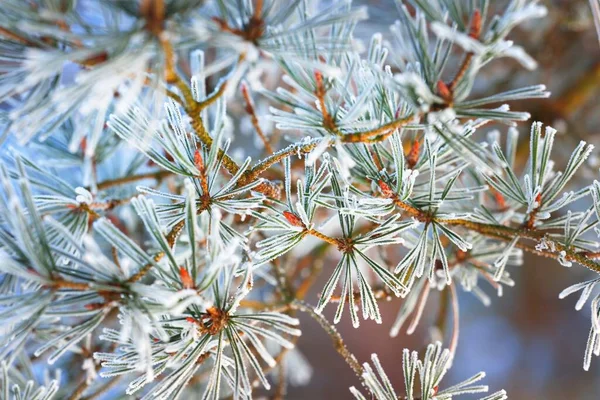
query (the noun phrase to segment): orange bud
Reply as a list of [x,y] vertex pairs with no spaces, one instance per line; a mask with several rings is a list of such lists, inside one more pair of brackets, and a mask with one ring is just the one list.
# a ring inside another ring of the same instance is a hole
[[495,189],[494,192],[494,196],[497,203],[501,210],[506,208],[506,201],[503,195],[497,191]]
[[394,196],[394,192],[393,191],[388,184],[383,181],[384,180],[379,180],[378,183],[379,186],[384,197],[385,197],[389,198]]
[[173,162],[174,161],[174,157],[169,153],[165,150],[164,153],[165,158],[169,161]]
[[324,96],[325,94],[325,90],[323,82],[323,76],[321,72],[319,71],[315,71],[314,74],[316,82],[316,90],[315,94],[320,98]]
[[314,73],[317,84],[317,86],[318,86],[322,85],[323,79],[322,73],[319,71],[315,71]]
[[196,149],[194,153],[194,162],[198,170],[202,173],[203,173],[204,169],[204,165],[203,160],[201,155],[200,150]]
[[462,261],[466,260],[468,256],[468,252],[463,251],[459,249],[457,250],[456,251],[456,257],[457,261],[461,262]]
[[540,193],[538,193],[535,199],[535,201],[537,204],[537,208],[540,208],[542,204],[542,194]]
[[244,82],[244,81],[240,83],[240,87],[243,95],[245,98],[248,94],[248,88],[246,82]]
[[80,150],[83,152],[81,153],[85,153],[87,146],[87,138],[84,137],[81,141],[80,144]]
[[304,225],[300,218],[295,214],[289,211],[285,211],[284,210],[283,215],[286,219],[291,225],[304,228]]
[[104,62],[108,59],[108,52],[104,51],[89,57],[81,61],[81,64],[85,66],[94,66],[100,64]]
[[218,25],[220,29],[224,30],[228,29],[228,27],[227,22],[222,19],[215,16],[211,17],[212,22],[213,21]]
[[437,85],[437,91],[440,96],[441,97],[445,100],[447,101],[451,99],[452,99],[452,94],[448,86],[444,81],[440,80],[438,80]]
[[415,138],[416,139],[412,142],[410,150],[407,156],[407,163],[410,168],[413,168],[416,164],[418,160],[420,153],[420,142]]
[[470,37],[474,39],[478,39],[480,35],[482,27],[482,18],[481,13],[477,8],[473,13],[469,34]]
[[88,310],[98,310],[104,307],[105,305],[105,303],[90,303],[83,306]]
[[194,287],[194,283],[192,278],[189,273],[184,267],[180,267],[179,271],[182,284],[185,289],[189,289]]

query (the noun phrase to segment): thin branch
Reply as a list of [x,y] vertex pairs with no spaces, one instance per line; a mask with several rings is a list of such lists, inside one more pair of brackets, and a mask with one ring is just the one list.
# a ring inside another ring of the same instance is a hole
[[200,112],[211,105],[224,94],[228,84],[226,80],[221,83],[216,91],[201,102],[196,102],[196,107],[195,112]]
[[[185,218],[176,223],[166,235],[166,239],[169,247],[173,248],[181,232],[185,226]],[[150,263],[143,267],[135,274],[130,277],[127,281],[129,283],[137,282],[142,278],[150,271],[154,264]],[[208,209],[210,205],[210,201],[201,204],[196,211],[197,215]],[[154,257],[154,262],[157,263],[165,256],[165,252],[157,252]]]
[[316,90],[315,94],[317,98],[318,106],[323,118],[323,127],[328,131],[337,135],[342,135],[338,128],[333,118],[329,112],[326,105],[325,98],[327,91],[324,84],[323,79],[322,73],[318,71],[315,71]]
[[306,234],[313,236],[329,244],[339,247],[343,244],[342,240],[338,238],[334,238],[317,231],[313,229],[309,229],[311,230],[306,230]]
[[439,306],[436,320],[435,325],[440,333],[441,337],[443,337],[446,331],[448,318],[449,299],[451,295],[447,286],[440,291],[439,298]]
[[[69,400],[79,400],[85,392],[93,382],[93,381],[87,379],[87,377],[85,377],[82,381],[76,388],[69,398]],[[97,365],[97,371],[99,368],[100,364]]]
[[[474,54],[473,52],[468,52],[465,57],[459,69],[454,78],[447,86],[448,90],[452,95],[457,86],[460,82],[466,73],[471,64]],[[482,23],[482,19],[481,14],[479,10],[475,9],[472,16],[471,21],[469,35],[472,39],[478,40],[481,33]]]
[[268,139],[260,126],[258,118],[255,111],[254,103],[250,95],[249,90],[246,83],[242,83],[241,88],[242,94],[245,101],[245,110],[249,115],[251,119],[252,124],[256,132],[263,143],[265,149],[269,154],[273,154],[274,151]]
[[593,257],[587,256],[587,252],[579,252],[560,243],[552,239],[550,235],[551,232],[527,229],[527,227],[513,228],[508,226],[482,223],[472,221],[464,219],[444,219],[436,218],[421,210],[407,203],[400,200],[396,194],[392,192],[388,185],[380,180],[379,185],[382,190],[384,197],[392,198],[396,206],[407,212],[411,216],[423,222],[434,222],[440,224],[454,226],[460,226],[472,231],[477,232],[485,236],[509,242],[516,236],[534,241],[538,244],[545,241],[552,245],[554,249],[547,251],[541,251],[530,245],[521,242],[517,242],[516,247],[536,255],[554,259],[564,258],[565,260],[576,262],[600,274],[600,263],[594,261]]
[[[92,380],[87,378],[89,377],[85,376],[80,383],[76,388],[69,398],[69,400],[79,400],[83,395],[88,388],[93,384],[95,380],[98,376],[97,373],[101,370],[102,366],[101,362],[94,360],[95,365],[94,367],[96,373]],[[114,344],[110,346],[111,352],[115,348]],[[91,349],[87,349],[89,350],[89,354],[90,358],[92,353]]]
[[298,275],[301,270],[302,264],[308,263],[310,267],[310,272],[304,280],[300,283],[295,291],[295,295],[297,299],[303,299],[315,282],[316,282],[324,263],[322,258],[325,256],[326,252],[330,244],[325,242],[318,246],[302,260],[297,265],[298,267],[294,273],[294,275]]
[[91,286],[87,283],[77,282],[70,281],[62,279],[56,279],[51,282],[50,286],[51,286],[57,289],[66,289],[82,291],[90,290]]
[[452,355],[454,357],[458,343],[459,335],[459,325],[460,321],[459,316],[459,308],[458,297],[455,285],[451,283],[450,288],[450,293],[452,301],[453,327],[452,335],[450,344],[449,348]]
[[39,45],[24,37],[14,32],[2,27],[0,27],[0,35],[18,42],[25,45],[35,47],[39,47]]
[[350,366],[357,376],[362,379],[363,369],[362,367],[354,355],[348,349],[341,336],[335,327],[327,321],[327,319],[320,314],[316,313],[313,307],[300,300],[295,300],[289,304],[291,308],[308,314],[312,318],[319,323],[319,324],[330,337],[337,351],[342,357],[346,363]]
[[[209,148],[213,145],[213,141],[205,127],[200,114],[201,109],[199,103],[194,100],[190,88],[182,80],[178,75],[174,84],[182,91],[186,104],[185,110],[187,115],[191,118],[191,125],[198,138]],[[232,159],[219,148],[218,154],[219,158],[222,158],[224,167],[233,175],[240,169],[236,162]]]
[[538,243],[546,241],[554,247],[554,250],[544,251],[537,250],[534,246],[530,246],[524,243],[518,242],[515,246],[531,253],[549,258],[558,259],[562,257],[566,260],[576,262],[600,274],[600,264],[587,256],[585,252],[577,252],[572,248],[568,248],[564,245],[554,240],[550,237],[548,232],[528,230],[524,228],[518,229],[505,226],[479,223],[462,219],[440,219],[435,222],[449,225],[458,226],[462,226],[470,230],[475,231],[483,235],[509,242],[516,236],[532,240]]
[[97,188],[99,190],[103,190],[111,187],[146,179],[150,179],[161,180],[166,177],[173,175],[174,173],[170,171],[163,170],[159,171],[145,173],[136,175],[132,175],[114,179],[107,180],[102,182],[98,183]]
[[279,362],[278,367],[278,383],[275,392],[273,396],[273,400],[284,400],[286,393],[286,371],[285,364]]
[[371,130],[346,134],[339,137],[342,142],[351,143],[377,141],[382,141],[398,129],[406,125],[418,117],[414,115],[409,115],[409,116],[398,119]]
[[251,182],[272,166],[280,162],[286,158],[294,154],[307,154],[314,150],[319,142],[315,141],[303,144],[299,143],[293,144],[267,157],[259,162],[243,177],[246,182]]
[[92,400],[96,399],[118,384],[120,379],[122,378],[122,374],[114,377],[92,394],[86,397],[82,398],[82,400]]

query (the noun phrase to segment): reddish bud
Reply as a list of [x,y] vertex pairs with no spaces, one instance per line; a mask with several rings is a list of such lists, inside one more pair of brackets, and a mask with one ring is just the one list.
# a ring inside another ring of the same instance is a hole
[[412,142],[410,150],[407,156],[407,162],[409,167],[412,168],[415,166],[418,160],[420,153],[420,142],[416,139]]
[[539,209],[542,205],[542,194],[540,193],[539,192],[536,196],[535,201],[537,205],[536,208],[536,210],[540,210]]
[[316,82],[316,94],[318,97],[322,97],[325,95],[325,91],[323,81],[323,76],[321,72],[319,71],[315,71],[314,74]]
[[247,84],[243,81],[240,86],[241,88],[242,95],[245,101],[245,111],[249,114],[254,114],[254,104],[250,95]]
[[319,71],[315,71],[314,73],[317,86],[322,86],[323,78],[322,73]]
[[194,153],[194,162],[198,170],[202,173],[204,170],[204,165],[202,157],[200,152],[197,148]]
[[108,52],[104,51],[89,57],[80,63],[86,66],[94,66],[98,64],[100,64],[104,62],[108,59]]
[[383,181],[384,180],[379,180],[378,183],[380,189],[384,197],[385,197],[389,198],[394,196],[394,192],[393,191],[388,184]]
[[81,141],[80,144],[80,148],[82,153],[85,153],[87,146],[87,138],[84,137]]
[[240,86],[241,92],[242,90],[242,94],[245,98],[247,97],[249,93],[248,92],[248,88],[246,82],[241,82]]
[[128,232],[127,228],[123,222],[115,215],[114,214],[110,214],[106,216],[107,219],[121,231],[126,234],[128,234]]
[[227,22],[222,19],[215,16],[211,17],[212,22],[213,21],[218,25],[221,30],[228,30],[229,26],[228,28]]
[[440,80],[438,80],[437,85],[437,91],[440,97],[447,101],[451,99],[452,98],[452,94],[448,86],[444,81]]
[[90,303],[83,306],[88,310],[97,310],[102,308],[106,305],[103,303]]
[[192,278],[189,273],[184,267],[180,267],[179,271],[182,284],[185,289],[190,289],[194,287],[194,283]]
[[497,191],[494,191],[494,197],[500,209],[505,209],[506,207],[506,201],[503,195]]
[[478,39],[480,35],[482,26],[482,17],[480,12],[477,8],[473,13],[473,14],[470,27],[469,36],[474,39]]
[[463,251],[459,249],[456,252],[456,257],[457,261],[461,262],[462,261],[466,260],[468,256],[468,252]]
[[166,151],[164,151],[165,158],[169,161],[173,162],[174,161],[174,157],[169,153]]
[[295,214],[291,212],[287,211],[283,211],[283,215],[290,224],[297,227],[300,227],[304,228],[304,225],[300,218]]

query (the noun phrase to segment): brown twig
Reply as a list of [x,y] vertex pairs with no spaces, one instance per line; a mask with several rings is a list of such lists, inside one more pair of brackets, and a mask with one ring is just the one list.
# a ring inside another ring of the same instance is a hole
[[285,364],[279,362],[278,367],[278,371],[279,375],[278,378],[278,383],[275,389],[275,392],[273,396],[273,400],[284,400],[286,393],[286,371]]
[[459,308],[458,297],[455,285],[450,285],[450,291],[452,302],[453,326],[453,331],[449,347],[450,351],[453,357],[455,354],[458,343],[459,333],[459,325],[460,321],[459,316]]
[[333,238],[324,234],[313,229],[309,229],[311,230],[305,230],[306,234],[313,236],[325,242],[338,247],[342,244],[342,240],[338,238]]
[[262,15],[263,9],[263,0],[256,0],[253,13],[249,20],[245,23],[241,29],[231,27],[224,19],[217,17],[212,17],[212,20],[216,22],[221,30],[238,36],[249,42],[257,44],[257,43],[264,33],[265,29],[264,20]]
[[150,172],[136,175],[132,175],[114,179],[107,180],[102,182],[98,183],[97,188],[99,190],[103,190],[111,187],[129,183],[134,182],[141,180],[148,179],[160,180],[166,177],[173,175],[174,173],[170,171],[162,170],[163,171]]
[[255,110],[254,103],[251,97],[249,91],[248,86],[245,82],[241,84],[241,89],[243,97],[245,101],[245,110],[249,115],[251,119],[252,124],[256,132],[263,143],[265,149],[269,154],[273,154],[274,151],[269,141],[260,126]]
[[18,34],[3,27],[0,27],[0,35],[18,42],[25,45],[34,47],[38,47],[40,46],[36,43]]
[[587,257],[585,252],[579,252],[560,243],[553,241],[550,234],[552,232],[533,230],[526,227],[515,228],[502,225],[488,224],[476,222],[464,219],[445,219],[437,218],[399,199],[397,194],[383,181],[379,181],[378,183],[384,197],[390,198],[394,201],[395,205],[405,211],[411,216],[423,222],[440,224],[454,226],[459,226],[469,230],[474,231],[486,236],[508,242],[512,241],[514,237],[518,237],[531,240],[538,244],[545,240],[553,247],[547,251],[541,251],[527,243],[517,242],[516,247],[536,255],[556,259],[563,257],[568,261],[576,262],[596,272],[600,273],[600,264],[589,257]]
[[314,74],[315,78],[316,86],[315,94],[317,98],[319,109],[322,115],[323,119],[323,127],[328,131],[336,135],[340,135],[340,131],[337,127],[333,118],[329,112],[326,105],[325,98],[327,91],[324,84],[323,79],[322,73],[319,71],[315,71]]
[[330,337],[334,344],[336,351],[341,355],[344,360],[352,369],[358,377],[362,379],[363,368],[362,367],[354,355],[348,349],[344,342],[342,337],[333,325],[330,324],[325,317],[315,312],[313,307],[299,300],[295,300],[290,303],[291,308],[305,313],[307,314],[319,323],[319,324]]
[[418,117],[414,115],[409,115],[409,116],[397,119],[374,129],[360,132],[356,132],[342,135],[340,138],[341,141],[347,143],[351,143],[375,141],[382,141],[398,129],[406,125]]
[[[453,95],[456,88],[466,73],[471,64],[474,53],[469,51],[465,56],[462,63],[453,80],[447,84],[447,88],[449,92]],[[469,37],[476,40],[478,39],[481,33],[482,25],[482,19],[481,12],[477,9],[475,9],[472,16],[470,26]]]
[[101,387],[92,394],[86,397],[82,398],[82,400],[92,400],[96,399],[119,383],[119,381],[122,377],[122,375],[119,375],[114,377]]
[[535,200],[537,204],[537,205],[529,214],[524,225],[525,228],[529,230],[534,230],[537,215],[542,205],[542,197],[541,193],[538,193]]

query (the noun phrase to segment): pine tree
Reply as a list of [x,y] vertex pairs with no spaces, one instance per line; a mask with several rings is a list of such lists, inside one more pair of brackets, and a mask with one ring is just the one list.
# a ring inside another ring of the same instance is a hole
[[[132,395],[142,399],[221,398],[247,399],[264,390],[282,399],[288,381],[306,381],[308,363],[295,347],[303,331],[297,314],[314,317],[358,379],[344,396],[360,399],[450,399],[477,392],[486,400],[507,399],[505,390],[489,394],[481,373],[453,386],[441,381],[454,361],[459,333],[458,289],[489,303],[488,286],[501,295],[503,286],[512,286],[511,267],[521,264],[524,251],[556,260],[565,267],[578,264],[599,274],[600,182],[579,188],[570,183],[594,149],[582,141],[562,168],[551,159],[557,131],[538,122],[531,124],[528,161],[523,169],[516,161],[519,134],[516,124],[530,119],[528,112],[510,110],[506,102],[549,97],[543,83],[479,97],[473,87],[488,65],[508,56],[530,71],[537,62],[508,37],[515,26],[538,23],[548,12],[538,0],[396,0],[397,21],[388,33],[376,33],[364,43],[356,29],[369,21],[368,7],[352,5],[351,1],[281,0],[3,0],[0,4],[0,114],[2,162],[0,168],[0,350],[2,399],[93,399]],[[454,328],[422,353],[405,350],[401,361],[404,387],[393,387],[376,354],[363,365],[345,344],[334,324],[347,317],[357,330],[365,319],[390,326],[390,335],[416,330],[430,295],[437,290],[450,297]],[[577,309],[590,302],[592,322],[583,365],[587,371],[593,355],[600,355],[600,277],[566,288],[559,297],[581,291]],[[384,321],[377,304],[392,300],[400,308],[396,321]],[[591,0],[593,14],[600,15],[597,1]],[[332,322],[321,313],[335,309]],[[491,125],[500,130],[485,137]],[[326,284],[315,289],[322,275]]]

